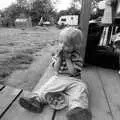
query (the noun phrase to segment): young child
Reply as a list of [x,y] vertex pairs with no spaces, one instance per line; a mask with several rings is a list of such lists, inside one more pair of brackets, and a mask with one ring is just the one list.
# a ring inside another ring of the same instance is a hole
[[[69,27],[64,29],[60,32],[59,39],[61,48],[55,56],[53,57],[52,66],[56,72],[56,75],[51,77],[41,88],[36,91],[34,91],[33,95],[30,97],[21,97],[19,100],[20,105],[26,109],[30,111],[39,113],[42,112],[43,109],[45,105],[49,103],[46,96],[48,95],[49,96],[54,97],[54,94],[58,94],[62,96],[64,100],[64,103],[62,108],[59,109],[61,109],[65,107],[67,104],[68,109],[67,116],[68,120],[91,120],[91,113],[88,109],[88,90],[87,86],[81,79],[81,71],[83,64],[83,60],[80,53],[80,49],[82,45],[82,33],[81,31],[77,29],[72,27]],[[55,108],[54,105],[53,108]]]

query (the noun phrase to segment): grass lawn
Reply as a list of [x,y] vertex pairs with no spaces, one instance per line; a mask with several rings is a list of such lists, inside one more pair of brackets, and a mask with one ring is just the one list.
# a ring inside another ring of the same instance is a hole
[[[47,63],[45,63],[45,61],[48,62],[48,61],[44,59],[48,59],[49,58],[44,58],[49,52],[51,55],[51,50],[53,45],[54,45],[56,40],[58,39],[58,35],[60,31],[60,30],[55,27],[42,27],[36,26],[38,27],[35,27],[23,30],[22,29],[14,28],[0,28],[0,83],[3,84],[13,85],[13,86],[22,88],[27,89],[29,89],[29,87],[24,87],[25,82],[27,84],[28,82],[26,78],[24,77],[21,80],[21,75],[18,75],[18,71],[21,72],[21,71],[25,73],[27,71],[28,72],[32,65],[32,69],[40,69],[37,71],[39,71],[42,77],[43,72],[43,68],[45,69]],[[36,61],[42,62],[44,62],[44,64],[39,66],[39,68],[34,68],[35,65],[33,66],[32,64],[37,64]],[[38,80],[37,80],[33,83],[33,82],[28,84],[27,86],[31,86],[29,85],[32,84],[30,90],[34,87],[33,84],[36,84]],[[16,76],[16,70],[17,72],[17,77],[13,77]],[[31,78],[32,76],[36,77],[37,76],[32,75]],[[26,76],[25,74],[23,75]],[[41,52],[42,50],[42,54]]]

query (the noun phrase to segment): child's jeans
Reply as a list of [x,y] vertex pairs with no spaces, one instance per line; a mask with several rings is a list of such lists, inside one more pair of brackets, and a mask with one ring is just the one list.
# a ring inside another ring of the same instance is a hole
[[70,110],[77,107],[80,107],[84,109],[88,109],[88,91],[87,86],[84,82],[79,79],[72,77],[64,76],[60,75],[56,75],[56,76],[51,77],[48,82],[44,84],[41,88],[33,92],[36,93],[42,98],[45,100],[45,95],[50,92],[60,92],[65,91],[65,93],[67,93],[65,96],[68,101],[67,106],[68,104],[68,109]]

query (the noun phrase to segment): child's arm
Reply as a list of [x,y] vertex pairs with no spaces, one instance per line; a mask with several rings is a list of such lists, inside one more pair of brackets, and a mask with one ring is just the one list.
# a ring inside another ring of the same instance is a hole
[[[66,68],[63,67],[65,66],[60,66],[61,68],[59,71],[60,74],[67,74],[72,75],[74,73],[74,69],[72,64],[70,60],[71,59],[66,59],[67,70]],[[64,69],[64,70],[63,71],[63,69]]]
[[[79,52],[74,52],[72,53],[71,62],[68,62],[67,66],[68,64],[68,68],[70,72],[73,76],[76,76],[81,75],[81,71],[83,66],[83,59],[81,57]],[[70,65],[71,64],[73,65]]]

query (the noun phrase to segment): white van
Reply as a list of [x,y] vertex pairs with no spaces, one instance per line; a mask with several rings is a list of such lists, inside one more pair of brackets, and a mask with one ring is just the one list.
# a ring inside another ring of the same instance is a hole
[[78,15],[64,15],[66,16],[61,16],[59,19],[58,24],[59,26],[64,25],[77,26],[78,24]]

